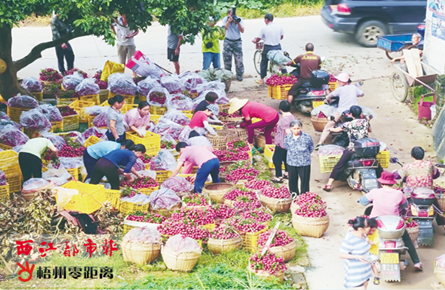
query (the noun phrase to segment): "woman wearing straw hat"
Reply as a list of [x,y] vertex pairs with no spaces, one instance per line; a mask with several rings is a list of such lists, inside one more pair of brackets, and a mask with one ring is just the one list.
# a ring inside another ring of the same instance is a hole
[[[383,188],[374,189],[359,199],[360,203],[365,206],[372,202],[373,204],[372,210],[369,217],[376,217],[386,215],[400,215],[400,208],[405,208],[408,204],[408,202],[402,191],[393,188],[393,185],[396,184],[395,175],[391,172],[387,171],[383,171],[378,181]],[[402,237],[406,247],[408,247],[408,252],[414,264],[414,268],[419,271],[422,271],[422,266],[414,245],[409,236],[408,232],[406,230]]]
[[347,111],[352,106],[358,105],[357,98],[364,96],[364,93],[358,88],[354,85],[351,85],[349,75],[345,73],[340,73],[336,78],[338,82],[339,87],[335,90],[326,96],[326,100],[330,103],[333,97],[338,97],[339,101],[338,106],[332,120],[332,116],[330,121],[326,124],[323,131],[319,142],[316,147],[316,149],[323,145],[330,133],[329,129],[333,128],[340,118],[343,112]]
[[[230,100],[230,105],[228,113],[232,114],[238,110],[244,118],[244,122],[239,126],[242,128],[246,127],[248,134],[248,142],[253,146],[254,138],[254,129],[264,128],[264,132],[266,144],[272,144],[272,139],[271,134],[275,126],[279,120],[279,116],[278,112],[274,109],[266,105],[260,103],[254,102],[244,99],[234,98]],[[262,120],[252,124],[252,118],[257,118]]]

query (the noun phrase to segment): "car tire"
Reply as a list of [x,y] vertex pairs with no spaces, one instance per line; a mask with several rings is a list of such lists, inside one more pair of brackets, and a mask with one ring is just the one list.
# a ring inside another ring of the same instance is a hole
[[361,24],[358,28],[355,35],[356,40],[363,46],[368,47],[374,47],[377,45],[378,37],[387,34],[387,28],[385,24],[379,21],[375,20],[369,20],[371,21],[366,21]]

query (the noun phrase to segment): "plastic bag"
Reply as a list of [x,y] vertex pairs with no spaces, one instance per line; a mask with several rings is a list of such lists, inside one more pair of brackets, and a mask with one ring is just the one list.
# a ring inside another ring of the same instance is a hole
[[107,130],[108,129],[104,129],[93,127],[91,127],[83,132],[82,135],[77,138],[76,141],[82,144],[84,144],[87,139],[92,136],[95,136],[102,139],[103,140],[108,140],[108,139],[105,134]]
[[184,88],[192,93],[197,93],[197,89],[196,89],[198,85],[208,82],[203,77],[196,73],[190,73],[188,74],[181,74],[180,77],[184,84]]
[[63,137],[54,134],[49,132],[42,132],[42,136],[45,138],[49,139],[58,150],[60,150],[66,143]]
[[197,86],[197,91],[198,95],[200,95],[205,91],[209,91],[207,90],[218,92],[221,94],[223,94],[221,96],[217,93],[219,97],[226,94],[225,93],[225,84],[219,80],[215,80],[217,81],[213,81],[201,84]]
[[36,78],[31,76],[32,77],[28,77],[24,78],[21,84],[22,87],[30,92],[41,92],[43,89],[43,87],[40,81]]
[[189,139],[190,132],[193,130],[187,125],[188,126],[185,126],[178,138],[179,142],[187,142]]
[[159,134],[160,135],[169,134],[172,138],[176,140],[180,138],[179,137],[183,129],[182,125],[180,125],[166,118],[161,117],[156,125],[153,130],[153,133]]
[[125,241],[137,243],[147,243],[145,244],[161,243],[161,235],[158,231],[157,229],[149,227],[137,227],[132,229],[124,236],[123,241]]
[[171,95],[171,99],[168,103],[167,106],[169,110],[171,109],[175,109],[181,111],[187,110],[189,111],[193,110],[193,101],[188,97],[180,93],[181,94],[175,94]]
[[48,104],[45,104],[38,106],[36,109],[40,111],[41,113],[45,115],[50,122],[58,122],[63,121],[63,118],[59,110],[56,106],[52,106]]
[[0,112],[0,120],[5,120],[9,121],[10,119],[10,117],[5,113],[1,111]]
[[183,142],[187,142],[189,146],[201,146],[206,147],[213,148],[213,147],[210,141],[204,136],[199,136],[188,139],[187,141],[183,141]]
[[53,168],[51,164],[47,167],[50,169],[44,172],[43,171],[42,177],[48,181],[52,181],[55,185],[56,186],[60,186],[66,183],[72,179],[72,177],[68,171],[65,168],[61,167],[58,169]]
[[154,87],[149,93],[147,97],[147,100],[150,105],[155,106],[165,107],[168,103],[171,98],[171,96],[168,91],[164,88],[160,87]]
[[117,63],[112,61],[108,60],[105,64],[100,77],[100,80],[107,82],[108,78],[111,74],[118,73],[124,73],[125,69],[125,68],[124,64]]
[[439,267],[445,268],[445,254],[442,255],[436,258],[436,266]]
[[178,234],[178,235],[173,236],[168,239],[164,248],[165,249],[177,254],[185,252],[195,252],[201,254],[201,248],[197,241],[191,238]]
[[93,121],[93,125],[96,127],[108,127],[107,123],[108,117],[107,113],[105,112],[102,113],[94,118]]
[[75,90],[75,89],[84,79],[83,75],[76,71],[74,71],[72,75],[67,75],[63,77],[63,81],[62,83],[65,90]]
[[24,145],[23,143],[22,145],[18,145],[12,148],[13,151],[17,153],[19,153]]
[[0,170],[0,186],[3,186],[7,184],[6,177],[4,172]]
[[146,56],[140,51],[136,51],[135,53],[127,63],[126,66],[128,68],[140,75],[143,76],[148,76],[150,75],[155,77],[160,78],[165,75],[164,71],[160,68]]
[[292,59],[290,58],[284,54],[285,52],[286,51],[278,50],[272,50],[267,52],[267,58],[275,64],[281,65],[290,61]]
[[133,166],[133,170],[134,169],[137,171],[145,170],[146,169],[145,165],[141,159],[137,158],[136,162]]
[[6,126],[9,125],[10,125],[18,129],[18,130],[22,130],[22,125],[13,121],[9,120],[6,120],[0,119],[0,131],[1,129],[1,128]]
[[8,146],[14,147],[19,145],[23,145],[29,140],[28,136],[23,133],[22,131],[11,125],[7,125],[0,128],[0,143],[1,143]]
[[96,106],[89,107],[85,107],[84,109],[86,114],[94,116],[100,115],[100,114],[108,111],[109,107],[107,106],[103,107],[99,106],[96,105]]
[[190,119],[183,113],[180,111],[173,109],[169,109],[159,120],[159,122],[162,122],[162,119],[166,119],[171,121],[182,126],[185,126],[189,124],[190,123]]
[[[161,136],[161,141],[170,142],[174,145],[178,144],[176,143],[178,142],[169,135],[167,134],[165,134]],[[162,149],[162,145],[161,143],[161,147]]]
[[167,91],[171,94],[179,93],[183,91],[184,90],[184,86],[180,78],[176,75],[173,75],[169,76],[165,76],[161,78],[161,84],[163,87],[167,89]]
[[329,145],[325,145],[320,147],[318,151],[318,156],[327,156],[338,155],[342,155],[345,148],[341,146],[330,144]]
[[167,188],[174,191],[175,192],[187,192],[193,190],[194,186],[191,182],[187,181],[184,177],[176,176],[174,177],[169,178],[162,183],[161,188]]
[[108,77],[108,90],[114,94],[133,95],[135,95],[136,92],[138,87],[137,86],[134,82],[134,81],[129,75],[122,73],[114,73]]
[[42,178],[31,178],[23,183],[22,191],[23,190],[28,191],[42,187],[48,185],[50,182]]
[[67,169],[70,169],[82,167],[84,165],[81,157],[59,157],[60,165]]
[[19,94],[8,100],[8,104],[10,107],[23,108],[35,108],[39,106],[39,104],[37,100],[29,96]]
[[149,196],[148,196],[144,194],[137,194],[132,197],[123,197],[120,199],[122,203],[123,202],[129,202],[141,204],[145,204],[149,203]]
[[98,84],[97,85],[94,78],[88,78],[86,79],[85,79],[79,84],[75,87],[75,92],[78,93],[79,96],[91,95],[95,95],[100,93],[100,88]]
[[175,158],[171,152],[166,149],[161,149],[155,157],[153,157],[150,163],[150,170],[160,171],[162,170],[166,170],[173,171],[177,164],[177,162]]
[[157,79],[151,77],[147,77],[147,78],[143,80],[138,83],[138,91],[141,95],[146,96],[148,95],[150,91],[154,88],[158,88],[158,89],[162,88],[162,87]]
[[151,193],[149,197],[150,207],[153,210],[166,209],[170,209],[179,203],[181,203],[181,200],[176,194],[173,190],[166,188],[162,188],[160,189],[155,191]]
[[41,131],[49,130],[53,127],[48,119],[48,118],[37,109],[33,109],[31,110],[26,112],[22,112],[21,116],[20,117],[20,121],[21,125],[30,130]]

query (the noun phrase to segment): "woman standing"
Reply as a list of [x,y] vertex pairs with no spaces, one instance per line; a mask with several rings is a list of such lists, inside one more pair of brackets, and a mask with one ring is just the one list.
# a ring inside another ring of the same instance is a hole
[[146,150],[144,145],[140,144],[124,149],[114,150],[98,160],[94,168],[91,179],[90,184],[98,184],[105,175],[111,186],[111,189],[115,190],[119,190],[119,166],[125,166],[123,173],[125,177],[129,182],[133,182],[134,178],[130,174],[130,172],[134,173],[139,179],[143,177],[132,168],[136,162],[137,158],[143,155]]
[[121,111],[120,111],[124,105],[125,101],[124,97],[120,95],[115,95],[114,97],[108,100],[110,107],[107,112],[107,124],[108,130],[106,133],[108,140],[113,141],[120,139],[125,139],[124,117]]
[[366,237],[370,229],[366,218],[362,217],[358,217],[348,221],[348,224],[352,225],[352,229],[346,235],[342,243],[340,250],[339,257],[344,260],[344,267],[345,273],[344,288],[367,289],[369,280],[372,276],[371,264],[366,261],[365,257],[369,252],[371,245],[367,242]]
[[91,178],[94,168],[98,160],[114,150],[123,149],[129,148],[135,145],[132,140],[123,140],[119,142],[107,141],[103,141],[88,147],[84,150],[83,157],[83,161],[87,172],[87,176],[85,179]]
[[[290,124],[290,129],[291,133],[286,136],[284,140],[284,148],[287,152],[286,162],[288,167],[289,177],[289,189],[292,194],[293,199],[300,194],[308,192],[310,183],[310,174],[311,154],[314,149],[313,141],[310,135],[302,131],[303,124],[298,120],[293,120]],[[301,191],[298,188],[298,180],[300,177]]]
[[[284,140],[285,136],[291,133],[290,128],[290,124],[295,118],[290,111],[292,107],[288,101],[285,100],[280,102],[279,108],[282,115],[282,117],[277,125],[277,132],[275,138],[275,150],[273,156],[273,163],[275,167],[275,178],[272,179],[273,182],[282,183],[284,178],[288,178],[288,173],[287,175],[288,167],[286,161],[287,151],[284,147]],[[283,175],[282,171],[282,166],[283,162],[285,166],[285,171]]]
[[41,134],[37,133],[35,138],[31,139],[25,143],[21,149],[18,156],[19,164],[23,177],[23,181],[26,181],[32,178],[42,178],[42,162],[41,157],[44,152],[49,148],[52,152],[52,154],[56,155],[58,150],[49,139],[43,138]]
[[130,130],[137,133],[140,137],[144,137],[148,126],[150,122],[150,106],[147,101],[143,101],[139,103],[138,108],[134,108],[127,112],[124,116],[124,121],[128,126]]
[[[266,144],[272,144],[272,139],[271,134],[275,126],[279,120],[279,116],[278,112],[274,109],[266,105],[260,103],[254,102],[244,99],[234,98],[230,100],[230,105],[228,113],[231,114],[235,113],[236,111],[240,111],[240,113],[244,118],[244,123],[239,126],[242,128],[247,127],[248,137],[248,142],[253,146],[254,138],[254,129],[264,128],[264,132]],[[262,120],[252,124],[252,118],[258,118]]]

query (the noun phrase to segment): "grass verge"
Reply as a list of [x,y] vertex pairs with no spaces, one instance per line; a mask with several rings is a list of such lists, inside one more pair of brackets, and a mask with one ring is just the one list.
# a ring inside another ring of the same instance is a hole
[[266,13],[270,13],[279,18],[290,17],[302,16],[315,15],[319,14],[325,2],[320,0],[310,1],[306,1],[289,1],[279,5],[266,8],[255,9],[243,7],[237,8],[237,15],[242,18],[248,19],[263,18]]

